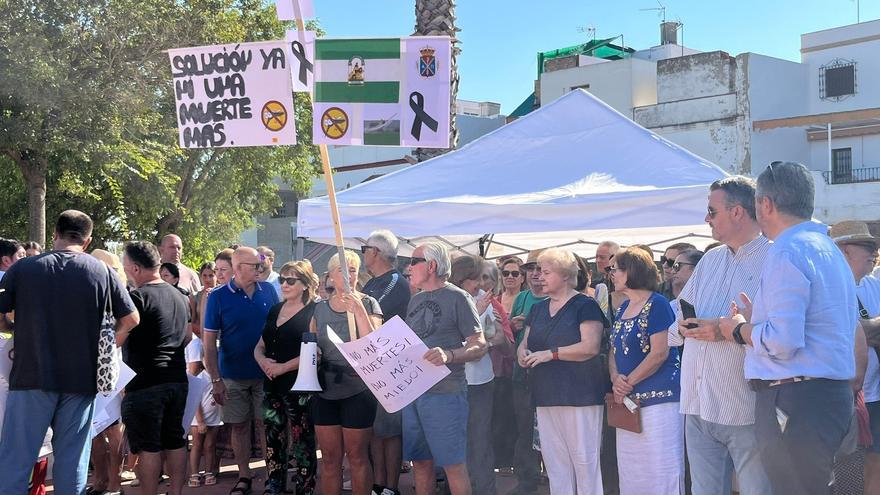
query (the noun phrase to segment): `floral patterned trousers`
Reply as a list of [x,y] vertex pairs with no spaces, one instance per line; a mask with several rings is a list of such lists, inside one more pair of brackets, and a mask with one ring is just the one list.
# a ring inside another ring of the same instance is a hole
[[311,395],[291,392],[266,392],[263,401],[263,416],[266,438],[267,487],[271,485],[278,490],[286,490],[286,478],[288,459],[288,441],[292,446],[295,468],[293,479],[295,484],[294,494],[299,495],[312,495],[315,489],[317,465],[315,431],[308,414]]

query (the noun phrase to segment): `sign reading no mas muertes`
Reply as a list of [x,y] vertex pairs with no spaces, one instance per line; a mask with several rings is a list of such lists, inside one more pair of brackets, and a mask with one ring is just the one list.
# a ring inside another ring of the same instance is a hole
[[450,37],[440,36],[375,39],[319,39],[315,41],[313,128],[315,144],[400,146],[445,148],[449,146],[450,97]]
[[449,374],[450,370],[445,366],[436,366],[422,358],[429,349],[398,315],[378,329],[363,337],[352,342],[343,342],[329,326],[327,332],[329,337],[387,412],[392,413],[399,411],[419,397]]
[[169,50],[175,97],[180,147],[187,148],[230,147],[281,145],[295,145],[296,139],[290,71],[290,52],[284,40],[210,46]]

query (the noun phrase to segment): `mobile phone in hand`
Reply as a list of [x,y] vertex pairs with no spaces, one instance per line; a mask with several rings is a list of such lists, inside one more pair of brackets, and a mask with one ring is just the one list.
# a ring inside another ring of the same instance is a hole
[[[679,303],[680,305],[683,318],[686,319],[696,318],[695,309],[693,305],[689,302],[683,299],[679,299]],[[700,326],[694,323],[690,323],[684,326],[689,329]]]

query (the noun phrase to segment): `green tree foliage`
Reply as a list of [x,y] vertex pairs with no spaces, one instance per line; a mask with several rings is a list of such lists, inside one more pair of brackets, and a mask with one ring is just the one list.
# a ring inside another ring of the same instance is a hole
[[[180,47],[281,39],[289,26],[277,20],[273,4],[259,0],[0,0],[0,95],[0,231],[5,235],[40,240],[40,230],[64,208],[77,208],[90,214],[95,221],[95,246],[126,239],[156,239],[174,231],[184,239],[187,258],[192,263],[213,257],[213,252],[235,240],[240,232],[253,226],[253,217],[272,213],[279,205],[275,176],[305,194],[316,171],[317,148],[308,143],[296,146],[186,150],[178,148],[171,70],[166,50]],[[307,95],[297,94],[295,112],[298,142],[311,143],[311,108]],[[39,216],[40,188],[45,192],[45,216]]]

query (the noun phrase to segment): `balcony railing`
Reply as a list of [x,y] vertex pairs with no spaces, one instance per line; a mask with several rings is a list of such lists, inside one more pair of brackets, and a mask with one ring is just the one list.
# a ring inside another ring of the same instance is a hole
[[869,182],[880,182],[880,167],[873,167],[871,168],[858,168],[843,172],[834,172],[824,171],[822,174],[826,184],[847,184]]

